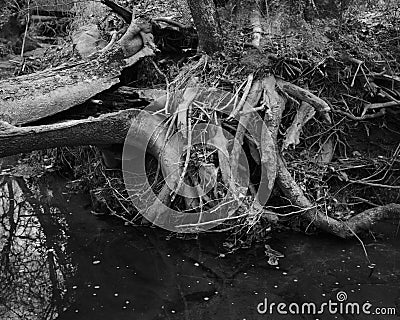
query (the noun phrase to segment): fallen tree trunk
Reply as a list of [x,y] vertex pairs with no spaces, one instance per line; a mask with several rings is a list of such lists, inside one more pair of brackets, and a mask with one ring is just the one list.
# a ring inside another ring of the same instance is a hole
[[[178,181],[180,174],[180,157],[183,145],[177,140],[173,143],[165,144],[168,128],[164,123],[165,117],[153,114],[137,109],[130,109],[114,113],[102,115],[97,118],[91,118],[80,120],[73,120],[54,124],[25,127],[17,127],[0,122],[0,158],[7,156],[30,151],[65,146],[96,145],[100,147],[115,144],[127,144],[131,147],[139,149],[152,155],[158,160],[165,178],[165,193],[169,194]],[[129,134],[132,139],[125,140]]]
[[107,75],[99,78],[99,74],[94,66],[94,61],[86,62],[81,61],[77,63],[64,65],[56,68],[33,74],[5,80],[0,82],[0,119],[14,125],[19,125],[35,121],[68,109],[84,102],[96,94],[109,88],[113,85],[119,82],[117,76],[120,68],[109,70]]
[[108,51],[95,53],[88,60],[69,62],[54,68],[50,68],[40,72],[0,81],[0,120],[16,125],[26,124],[55,114],[80,104],[97,94],[111,87],[119,82],[119,76],[123,69],[133,65],[143,57],[154,55],[154,45],[149,24],[139,23],[133,18],[130,26],[118,42],[109,47]]
[[80,120],[74,120],[53,124],[38,126],[19,127],[3,125],[0,129],[0,157],[37,150],[66,146],[99,145],[103,145],[119,143],[123,144],[133,119],[141,110],[131,109],[114,113],[106,114],[96,118],[91,118]]

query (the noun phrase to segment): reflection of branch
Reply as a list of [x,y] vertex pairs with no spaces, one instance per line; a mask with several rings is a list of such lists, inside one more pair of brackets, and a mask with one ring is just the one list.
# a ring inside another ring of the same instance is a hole
[[[59,231],[59,226],[55,225],[51,215],[50,207],[48,203],[41,202],[37,200],[35,196],[26,183],[24,179],[20,177],[16,177],[15,179],[24,195],[26,200],[31,206],[35,213],[43,229],[46,239],[46,244],[49,249],[53,248],[56,252],[57,257],[60,261],[63,266],[67,264],[62,251],[57,244],[57,239]],[[40,190],[42,195],[46,194],[45,193],[44,186],[41,186]]]
[[[49,265],[49,273],[50,281],[52,285],[52,299],[56,308],[61,308],[62,300],[61,293],[61,289],[58,284],[59,283],[56,269],[57,269],[54,252],[53,250],[48,250],[47,255],[47,261]],[[46,242],[48,241],[46,236]]]
[[[23,178],[19,177],[16,180],[27,201],[31,206],[34,211],[43,231],[45,238],[47,250],[47,260],[49,271],[49,276],[52,287],[52,299],[56,307],[58,308],[62,307],[62,301],[60,281],[57,272],[59,268],[65,279],[65,275],[62,269],[59,265],[57,267],[57,260],[61,261],[61,265],[66,266],[66,262],[62,251],[57,242],[57,237],[59,229],[55,224],[52,218],[50,205],[48,203],[37,200],[33,193],[27,185]],[[42,184],[40,187],[41,194],[45,195],[46,190]]]
[[4,271],[10,272],[10,258],[11,248],[16,230],[17,225],[14,219],[15,204],[14,193],[13,187],[11,178],[7,180],[8,195],[8,200],[9,206],[8,210],[7,215],[9,219],[9,224],[10,226],[9,233],[6,244],[5,244],[1,253],[1,266],[5,265],[4,266]]

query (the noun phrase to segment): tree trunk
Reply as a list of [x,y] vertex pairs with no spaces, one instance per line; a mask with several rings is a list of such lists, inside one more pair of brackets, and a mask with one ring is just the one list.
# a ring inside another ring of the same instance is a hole
[[199,40],[199,51],[209,54],[219,51],[223,49],[223,45],[222,32],[219,21],[218,16],[214,2],[211,0],[187,0],[190,8],[193,19],[197,29]]
[[146,56],[154,55],[154,45],[152,41],[151,28],[144,24],[139,25],[133,19],[126,32],[119,41],[111,46],[107,46],[108,50],[94,53],[86,60],[70,62],[36,73],[0,81],[0,121],[5,121],[13,125],[20,125],[35,121],[55,114],[85,102],[86,100],[118,83],[121,72],[124,68],[134,65],[140,59]]
[[102,145],[118,143],[124,143],[125,138],[131,125],[132,120],[141,110],[130,109],[115,113],[106,114],[99,117],[80,120],[74,120],[53,124],[39,126],[21,127],[7,126],[9,127],[0,127],[0,157],[37,150],[66,146],[98,145]]
[[94,61],[81,61],[76,63],[68,64],[55,68],[28,75],[0,81],[0,119],[14,125],[18,125],[36,121],[42,118],[61,112],[84,102],[96,94],[109,88],[113,85],[119,82],[117,77],[121,69],[119,68],[109,70],[108,74],[101,76],[96,72],[100,69],[95,67]]

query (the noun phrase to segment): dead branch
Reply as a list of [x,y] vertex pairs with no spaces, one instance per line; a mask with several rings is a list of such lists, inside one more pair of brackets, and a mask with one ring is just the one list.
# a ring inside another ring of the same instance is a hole
[[254,74],[250,73],[252,74],[249,74],[247,80],[246,85],[243,92],[241,99],[237,105],[234,105],[234,107],[229,116],[229,119],[232,119],[236,117],[237,115],[242,109],[244,105],[249,94],[250,90],[252,87],[253,80],[254,78]]
[[386,113],[386,109],[382,108],[384,109],[382,109],[376,113],[372,114],[365,114],[361,116],[356,116],[347,112],[340,110],[336,109],[332,111],[335,113],[342,114],[350,119],[355,121],[359,121],[376,118],[384,116]]
[[365,109],[364,107],[363,115],[369,110],[376,109],[392,107],[395,107],[400,106],[400,103],[396,101],[389,101],[387,102],[377,103],[365,104]]
[[101,0],[101,4],[102,3],[108,7],[115,13],[122,17],[126,23],[130,24],[132,19],[132,14],[129,10],[124,8],[120,6],[114,2],[110,0]]
[[400,189],[400,186],[392,185],[388,185],[376,183],[371,182],[367,181],[359,180],[353,180],[349,179],[348,182],[358,184],[380,188],[395,189]]
[[332,110],[326,102],[309,91],[281,79],[277,79],[277,83],[280,89],[297,98],[310,104],[323,116],[326,121],[331,122],[329,112]]
[[163,22],[177,27],[184,30],[185,29],[189,28],[189,27],[179,22],[173,20],[169,18],[163,17],[156,17],[158,18],[153,18],[152,21],[157,22]]

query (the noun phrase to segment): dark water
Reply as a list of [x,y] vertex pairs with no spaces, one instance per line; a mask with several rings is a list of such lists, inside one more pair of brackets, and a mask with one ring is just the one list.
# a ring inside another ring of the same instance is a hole
[[[193,240],[178,239],[159,229],[127,226],[115,219],[94,217],[90,212],[89,197],[83,194],[70,194],[62,179],[51,176],[34,182],[5,175],[0,178],[0,234],[1,238],[0,313],[0,319],[58,319],[62,320],[93,319],[261,319],[400,319],[400,250],[399,221],[381,222],[374,232],[375,239],[363,239],[370,262],[376,266],[372,269],[358,240],[344,241],[326,235],[308,236],[297,233],[275,233],[267,243],[273,248],[285,254],[278,267],[269,265],[261,244],[229,254],[221,234],[204,234]],[[331,300],[337,302],[336,297],[340,291],[347,293],[347,302],[371,303],[373,311],[377,306],[397,315],[333,314],[325,312],[321,315],[306,314],[298,315],[267,314],[257,313],[257,305],[267,298],[268,303],[322,303]]]

